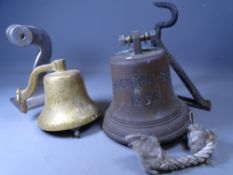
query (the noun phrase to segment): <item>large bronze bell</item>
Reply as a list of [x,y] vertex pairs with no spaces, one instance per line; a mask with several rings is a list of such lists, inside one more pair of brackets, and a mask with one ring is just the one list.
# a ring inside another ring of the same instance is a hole
[[[169,53],[162,43],[161,38],[161,28],[172,26],[176,22],[178,14],[177,10],[174,5],[167,3],[156,3],[157,6],[167,8],[171,10],[173,15],[173,18],[167,22],[162,22],[157,25],[154,31],[147,33],[141,35],[139,32],[134,32],[128,36],[121,36],[119,41],[123,44],[133,43],[133,50],[125,50],[116,54],[110,59],[112,78],[113,98],[111,103],[105,114],[103,125],[103,129],[109,137],[123,144],[126,144],[125,136],[132,134],[154,135],[158,138],[160,142],[169,142],[179,137],[185,133],[190,122],[191,115],[190,110],[186,104],[208,110],[210,109],[210,102],[202,98],[202,97],[183,70],[176,61]],[[172,85],[169,67],[171,65],[193,96],[195,98],[192,99],[175,95]],[[145,41],[150,39],[152,47],[141,48],[141,41]]]
[[75,134],[79,134],[78,129],[83,126],[97,119],[99,115],[99,111],[97,107],[93,102],[88,95],[85,86],[80,70],[67,70],[65,65],[64,60],[56,60],[49,64],[36,67],[32,72],[29,81],[27,89],[17,89],[16,98],[18,104],[22,112],[27,112],[28,108],[26,103],[28,98],[32,95],[36,88],[38,83],[39,74],[50,71],[55,71],[44,76],[45,101],[45,105],[43,111],[39,116],[38,122],[41,129],[47,131],[55,131],[74,130]]

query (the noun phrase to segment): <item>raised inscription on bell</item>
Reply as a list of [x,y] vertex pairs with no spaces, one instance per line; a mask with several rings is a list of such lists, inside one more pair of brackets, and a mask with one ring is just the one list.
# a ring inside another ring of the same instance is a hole
[[155,81],[155,77],[153,75],[149,74],[143,74],[141,75],[135,75],[125,78],[119,80],[113,81],[113,90],[123,89],[128,88],[135,88],[139,86],[151,86]]

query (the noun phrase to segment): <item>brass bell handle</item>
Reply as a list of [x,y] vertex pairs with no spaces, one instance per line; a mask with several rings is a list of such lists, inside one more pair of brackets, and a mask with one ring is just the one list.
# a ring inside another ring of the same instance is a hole
[[31,97],[34,92],[35,91],[38,84],[39,75],[42,73],[49,72],[47,71],[52,71],[56,72],[65,71],[66,69],[65,61],[63,59],[59,59],[52,62],[52,63],[39,66],[34,69],[33,70],[31,74],[29,79],[28,86],[24,89],[20,89],[19,87],[16,91],[16,101],[20,107],[21,112],[27,113],[28,109],[26,102],[29,97]]

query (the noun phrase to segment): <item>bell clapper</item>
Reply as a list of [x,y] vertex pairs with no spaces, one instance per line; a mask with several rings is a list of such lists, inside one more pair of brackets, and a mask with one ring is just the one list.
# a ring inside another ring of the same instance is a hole
[[194,112],[190,111],[189,114],[191,124],[194,124],[193,113]]
[[79,138],[80,138],[80,132],[79,128],[75,128],[77,129],[73,129],[74,135],[74,137]]

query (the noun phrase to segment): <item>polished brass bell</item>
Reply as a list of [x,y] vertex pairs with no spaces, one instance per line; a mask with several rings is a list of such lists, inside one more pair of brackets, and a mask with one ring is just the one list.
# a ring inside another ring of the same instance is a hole
[[[108,136],[120,143],[127,144],[125,139],[126,135],[139,134],[156,136],[160,142],[167,142],[172,141],[183,135],[187,131],[187,127],[192,121],[192,113],[188,106],[196,107],[207,110],[210,110],[210,102],[204,99],[181,67],[167,50],[161,40],[161,29],[172,26],[177,21],[178,12],[175,6],[169,3],[155,3],[156,6],[170,9],[172,13],[172,19],[168,21],[158,23],[153,31],[141,34],[135,30],[131,35],[119,37],[121,44],[133,44],[133,49],[125,50],[116,54],[110,59],[112,78],[113,98],[111,103],[105,114],[103,125],[103,129]],[[194,99],[176,95],[173,90],[169,66],[172,67],[190,92]],[[141,42],[149,40],[151,43],[151,47],[141,47]]]
[[97,107],[93,102],[88,95],[85,86],[80,70],[66,70],[65,62],[61,59],[62,60],[56,60],[49,64],[44,65],[36,67],[32,72],[29,81],[27,89],[17,89],[16,98],[22,112],[27,112],[27,107],[26,102],[28,98],[32,95],[37,86],[38,78],[41,73],[55,71],[47,74],[44,78],[45,100],[45,105],[43,111],[39,116],[38,122],[41,129],[47,131],[56,131],[73,130],[77,132],[80,127],[85,125],[97,119],[99,115],[99,111]]

